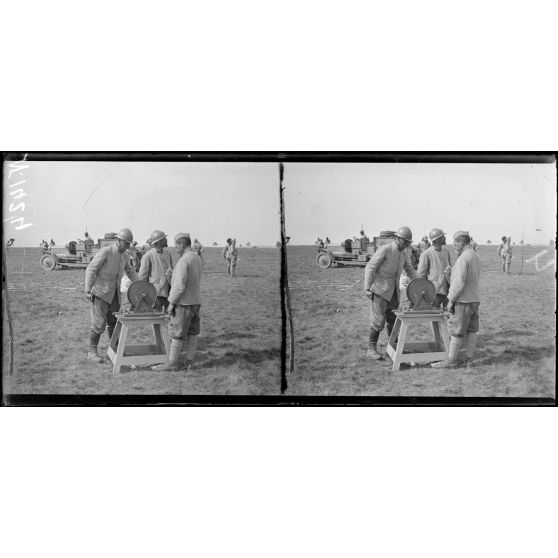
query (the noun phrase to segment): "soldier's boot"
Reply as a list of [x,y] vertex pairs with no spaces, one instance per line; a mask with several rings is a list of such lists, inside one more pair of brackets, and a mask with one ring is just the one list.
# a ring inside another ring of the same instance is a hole
[[464,364],[470,364],[473,359],[476,345],[477,337],[477,333],[468,332],[463,342],[465,350],[463,361]]
[[198,343],[198,335],[188,335],[186,343],[186,351],[183,357],[183,369],[186,371],[193,362]]
[[463,344],[463,340],[461,337],[451,336],[450,343],[449,353],[447,359],[443,361],[434,363],[430,366],[433,368],[445,368],[454,369],[459,367],[459,352]]
[[375,330],[371,328],[370,330],[368,350],[367,351],[366,356],[374,360],[379,360],[383,358],[382,354],[378,352],[377,347],[378,340],[380,332]]
[[98,346],[100,339],[100,334],[91,332],[90,337],[90,343],[89,350],[87,354],[87,360],[98,363],[105,362],[102,356],[98,354]]
[[180,353],[182,348],[183,342],[182,340],[175,339],[171,339],[170,349],[169,354],[169,359],[167,363],[159,365],[152,366],[152,370],[157,371],[177,371],[180,369],[179,360]]
[[506,262],[505,267],[505,271],[508,276],[510,273],[510,263],[508,262]]

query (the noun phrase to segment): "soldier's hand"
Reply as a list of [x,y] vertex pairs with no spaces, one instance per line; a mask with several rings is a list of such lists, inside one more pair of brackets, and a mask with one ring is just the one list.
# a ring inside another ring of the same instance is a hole
[[167,310],[170,315],[174,317],[175,315],[175,306],[173,304],[169,304]]
[[453,315],[455,312],[454,304],[450,301],[449,303],[448,301],[447,309],[449,313]]
[[87,293],[86,294],[86,300],[89,302],[93,303],[95,298],[93,294],[89,292]]
[[371,290],[366,290],[366,296],[370,299],[374,298],[373,297],[373,294]]

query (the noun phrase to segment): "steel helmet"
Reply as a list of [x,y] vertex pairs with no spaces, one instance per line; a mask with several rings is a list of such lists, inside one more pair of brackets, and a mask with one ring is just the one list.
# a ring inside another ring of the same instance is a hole
[[433,228],[429,233],[429,237],[432,242],[439,239],[440,238],[446,234],[440,229],[438,228]]
[[398,229],[395,236],[401,238],[408,241],[408,242],[412,242],[412,233],[409,227],[405,226],[403,226]]
[[133,235],[130,229],[126,228],[122,228],[116,235],[116,239],[117,238],[126,242],[131,243],[133,240]]
[[167,236],[163,231],[159,230],[154,230],[150,236],[149,241],[152,245],[153,244],[161,240]]

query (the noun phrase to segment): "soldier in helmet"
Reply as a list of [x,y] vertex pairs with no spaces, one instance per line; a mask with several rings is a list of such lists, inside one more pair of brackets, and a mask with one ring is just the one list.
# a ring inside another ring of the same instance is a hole
[[401,273],[404,269],[410,279],[416,278],[416,273],[405,251],[412,241],[412,234],[410,228],[405,226],[398,229],[393,243],[384,244],[376,251],[365,267],[364,289],[367,297],[370,298],[370,319],[371,323],[367,356],[376,360],[384,357],[377,350],[378,338],[387,321],[387,334],[391,334],[396,317],[393,311],[399,307],[399,285]]
[[436,368],[456,368],[460,365],[458,357],[460,349],[465,346],[467,359],[471,359],[474,353],[479,325],[480,281],[480,258],[470,245],[470,236],[468,231],[457,231],[454,235],[454,249],[458,257],[452,270],[451,283],[448,294],[448,303],[447,308],[451,315],[447,325],[450,336],[450,344],[448,358],[444,361],[431,365]]
[[447,296],[449,288],[449,282],[451,274],[451,263],[450,252],[446,245],[445,233],[440,228],[434,228],[429,232],[429,237],[432,245],[421,254],[417,271],[417,276],[421,278],[425,278],[432,282],[436,289],[436,297],[434,305],[438,307],[441,306],[444,310],[447,308],[448,300]]
[[167,309],[169,303],[168,298],[173,267],[170,253],[164,249],[168,246],[166,234],[160,230],[154,230],[149,239],[152,247],[142,258],[138,276],[140,280],[148,281],[155,286],[157,293],[157,299],[154,308],[158,310]]
[[120,289],[121,279],[125,273],[134,282],[138,277],[136,272],[131,266],[126,252],[134,238],[130,229],[125,228],[117,232],[117,242],[99,250],[95,255],[85,271],[85,286],[86,298],[91,304],[91,329],[90,344],[87,359],[96,362],[102,362],[103,358],[98,353],[98,344],[102,333],[107,328],[110,340],[117,320],[113,313],[120,311]]

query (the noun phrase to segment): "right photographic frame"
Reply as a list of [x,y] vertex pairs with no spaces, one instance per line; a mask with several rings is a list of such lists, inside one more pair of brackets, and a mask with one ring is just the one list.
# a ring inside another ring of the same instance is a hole
[[285,211],[286,291],[288,322],[286,379],[288,396],[339,397],[343,400],[397,398],[435,398],[440,401],[487,400],[546,404],[556,400],[555,338],[556,270],[556,160],[554,154],[414,154],[346,156],[309,160],[286,157],[283,163],[282,190]]

